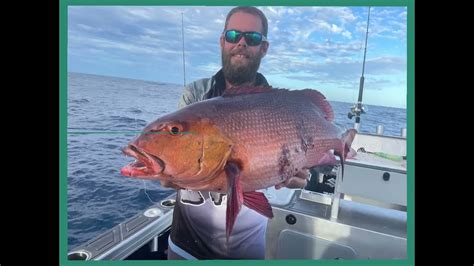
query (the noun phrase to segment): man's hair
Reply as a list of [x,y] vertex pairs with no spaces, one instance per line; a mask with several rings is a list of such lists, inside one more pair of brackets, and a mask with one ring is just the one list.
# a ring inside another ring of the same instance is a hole
[[266,17],[263,12],[255,7],[249,6],[240,6],[232,9],[228,14],[226,18],[224,30],[226,30],[228,25],[228,22],[230,18],[234,13],[241,12],[257,16],[261,19],[262,25],[262,34],[266,37],[267,37],[268,29],[268,22]]

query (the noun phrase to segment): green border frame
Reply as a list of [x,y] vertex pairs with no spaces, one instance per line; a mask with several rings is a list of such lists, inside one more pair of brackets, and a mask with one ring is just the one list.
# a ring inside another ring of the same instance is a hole
[[[414,96],[414,0],[326,0],[322,1],[312,0],[272,0],[242,0],[238,1],[220,0],[213,1],[209,0],[160,0],[60,0],[60,36],[59,41],[60,45],[59,56],[60,70],[59,109],[59,151],[60,155],[59,184],[59,213],[60,217],[59,230],[59,261],[61,265],[155,265],[159,264],[176,265],[182,264],[217,265],[224,263],[231,265],[239,265],[243,262],[254,264],[264,264],[287,265],[288,263],[302,265],[342,265],[414,265],[415,254],[414,237],[415,202],[414,193],[414,169],[415,165],[414,150],[415,114]],[[67,22],[68,7],[76,5],[89,5],[93,6],[100,5],[144,6],[148,5],[203,6],[230,6],[243,5],[266,6],[407,6],[407,118],[407,259],[401,260],[358,260],[336,261],[322,260],[318,261],[310,260],[275,260],[253,261],[145,261],[67,261],[67,132]]]

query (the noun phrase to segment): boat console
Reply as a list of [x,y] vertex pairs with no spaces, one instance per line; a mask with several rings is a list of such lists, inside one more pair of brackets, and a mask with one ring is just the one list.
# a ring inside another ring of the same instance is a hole
[[[267,189],[274,212],[275,217],[269,221],[266,238],[266,259],[405,259],[407,255],[407,216],[406,212],[407,198],[406,151],[406,139],[379,135],[357,134],[351,148],[359,151],[356,156],[346,161],[343,179],[341,166],[328,173],[312,172],[311,181],[305,189],[293,190],[284,188],[279,190]],[[273,202],[273,198],[281,199]],[[281,202],[282,197],[287,202]]]

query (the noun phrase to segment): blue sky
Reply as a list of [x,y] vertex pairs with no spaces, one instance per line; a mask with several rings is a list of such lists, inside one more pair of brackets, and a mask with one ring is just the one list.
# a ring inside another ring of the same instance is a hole
[[[202,78],[210,77],[221,68],[219,38],[224,26],[226,13],[233,7],[209,7],[121,6],[117,7],[73,6],[68,8],[68,71],[181,84],[183,80],[181,13],[184,13],[184,33],[186,69],[186,83]],[[330,101],[356,102],[362,68],[368,7],[260,7],[269,20],[268,38],[270,45],[267,56],[263,58],[259,71],[266,76],[270,84],[274,87],[294,89],[311,88],[320,90]],[[406,108],[407,82],[407,12],[405,7],[371,7],[363,102],[367,104]]]

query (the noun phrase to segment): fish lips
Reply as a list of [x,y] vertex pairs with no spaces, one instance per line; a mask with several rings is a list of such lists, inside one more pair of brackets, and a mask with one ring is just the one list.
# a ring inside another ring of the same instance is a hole
[[165,164],[163,160],[156,156],[148,153],[142,150],[136,146],[131,144],[121,150],[125,155],[136,158],[136,161],[130,163],[121,169],[121,175],[128,176],[140,178],[149,178],[158,177],[163,172],[165,168]]

